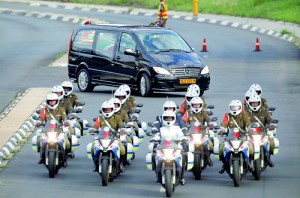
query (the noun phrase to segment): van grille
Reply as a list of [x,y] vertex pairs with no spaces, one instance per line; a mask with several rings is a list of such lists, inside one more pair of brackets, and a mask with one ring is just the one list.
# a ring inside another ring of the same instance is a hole
[[172,68],[171,71],[175,76],[198,76],[200,72],[200,68]]

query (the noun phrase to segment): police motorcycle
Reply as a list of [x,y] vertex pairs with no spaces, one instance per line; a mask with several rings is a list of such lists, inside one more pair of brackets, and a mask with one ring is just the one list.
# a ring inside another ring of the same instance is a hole
[[[57,122],[57,121],[53,119],[48,121],[44,124],[38,121],[36,123],[36,127],[40,127],[41,141],[41,147],[40,156],[44,152],[45,157],[44,164],[47,168],[49,172],[49,177],[53,179],[58,172],[61,167],[67,167],[66,144],[64,140],[64,133],[61,128],[61,127]],[[37,136],[34,136],[32,140],[33,149],[36,151]],[[37,118],[36,116],[35,119]]]
[[[104,127],[97,131],[93,128],[89,128],[89,134],[93,135],[97,134],[97,137],[94,138],[94,145],[90,142],[87,146],[88,157],[93,160],[96,167],[96,171],[101,175],[101,181],[103,186],[107,186],[108,182],[112,182],[121,172],[119,166],[121,162],[120,157],[120,149],[118,145],[119,139],[119,134],[116,134],[110,131],[109,127]],[[92,146],[94,146],[94,154],[92,156]]]
[[[270,126],[264,126],[260,123],[256,122],[251,124],[251,129],[249,135],[249,140],[254,146],[254,154],[253,167],[254,169],[252,173],[255,179],[256,180],[260,180],[261,174],[261,172],[265,170],[268,165],[268,162],[270,158],[270,148],[269,135],[272,139],[273,137],[273,132],[275,128],[274,125],[278,123],[278,120],[272,120]],[[275,146],[274,153],[277,154],[279,146],[279,142],[277,138],[274,139]]]
[[224,154],[224,158],[225,162],[224,166],[226,171],[233,180],[234,185],[235,187],[239,187],[240,186],[242,177],[246,175],[247,171],[250,170],[249,165],[250,163],[248,143],[246,136],[242,136],[241,133],[240,129],[236,128],[233,128],[229,129],[228,135],[225,139]]
[[[190,130],[192,127],[192,131],[188,134],[189,139],[188,140],[188,151],[194,154],[194,162],[192,170],[192,172],[196,180],[200,180],[202,171],[208,166],[206,165],[212,166],[212,162],[210,158],[209,144],[209,140],[212,139],[213,142],[216,137],[214,137],[214,133],[211,129],[211,126],[203,125],[202,125],[197,121],[191,124],[194,126],[189,126]],[[217,119],[216,117],[211,120],[216,121]]]

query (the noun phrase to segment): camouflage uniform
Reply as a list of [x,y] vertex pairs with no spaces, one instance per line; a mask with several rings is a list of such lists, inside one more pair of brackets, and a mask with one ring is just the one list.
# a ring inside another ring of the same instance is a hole
[[[241,113],[236,116],[234,116],[234,119],[238,125],[244,132],[240,132],[243,133],[240,135],[246,135],[247,131],[247,129],[251,124],[250,119],[248,114],[243,111]],[[233,120],[233,116],[231,114],[227,113],[226,113],[223,120],[221,124],[222,127],[227,128],[235,128],[237,127]],[[220,146],[219,152],[220,160],[223,160],[224,158],[224,148],[225,144],[223,142]],[[252,145],[252,144],[248,143],[249,150],[249,154],[253,157],[254,149]]]
[[136,106],[135,98],[133,96],[129,96],[129,97],[122,105],[121,109],[122,109],[131,114],[132,113],[133,113]]
[[261,98],[262,106],[265,110],[269,111],[269,106],[268,108],[267,102],[265,98]]
[[62,107],[65,111],[67,115],[73,111],[73,108],[71,104],[68,99],[63,99],[65,98],[61,99],[59,103],[59,107]]
[[[124,111],[126,110],[119,109],[121,110],[116,113],[115,112],[115,116],[119,116],[122,121],[122,123],[127,123],[129,120],[129,118],[126,112]],[[126,137],[127,142],[132,143],[132,140],[131,139],[127,134]]]
[[69,101],[71,104],[73,109],[75,106],[80,106],[80,105],[77,95],[76,95],[72,93],[73,94],[67,95],[69,96],[64,96],[64,99],[70,100]]

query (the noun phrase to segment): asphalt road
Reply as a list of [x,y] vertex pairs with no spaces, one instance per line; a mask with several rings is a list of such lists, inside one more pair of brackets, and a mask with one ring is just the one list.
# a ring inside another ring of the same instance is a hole
[[[299,198],[300,171],[297,166],[300,162],[299,147],[300,136],[298,130],[300,83],[300,56],[299,49],[285,41],[252,32],[208,24],[185,21],[170,20],[167,25],[178,32],[197,50],[201,49],[203,38],[206,38],[209,52],[201,54],[205,62],[210,66],[212,79],[210,90],[205,93],[206,101],[210,104],[215,105],[214,115],[219,117],[220,122],[223,117],[224,113],[228,111],[228,105],[231,99],[243,99],[245,93],[251,84],[258,83],[263,87],[263,96],[268,99],[268,105],[277,107],[273,117],[280,120],[277,138],[281,141],[279,155],[272,157],[276,167],[268,169],[263,173],[260,181],[255,181],[250,173],[243,179],[241,187],[237,188],[233,187],[233,182],[227,174],[220,175],[218,171],[222,163],[213,158],[214,166],[205,170],[201,181],[195,181],[191,173],[186,173],[186,185],[177,187],[173,197],[252,197],[261,198],[270,197],[275,198],[284,197]],[[147,151],[147,136],[132,165],[126,169],[126,173],[122,175],[107,187],[101,187],[100,176],[92,172],[93,164],[86,156],[85,150],[92,137],[86,135],[82,140],[81,145],[76,152],[76,157],[68,161],[68,167],[61,169],[56,178],[49,180],[47,171],[45,167],[37,164],[38,156],[32,149],[29,141],[0,174],[0,197],[30,197],[34,196],[53,197],[90,197],[94,196],[119,197],[165,197],[159,190],[160,186],[154,182],[154,173],[146,169],[145,158]],[[57,54],[66,51],[73,24],[64,23],[41,19],[0,14],[1,27],[0,38],[6,38],[0,40],[0,57],[1,79],[0,83],[1,103],[9,102],[15,93],[31,87],[52,86],[60,83],[67,78],[67,68],[49,68],[45,67]],[[152,121],[162,112],[162,105],[167,97],[179,104],[183,101],[184,93],[160,93],[148,98],[136,97],[137,102],[144,104],[141,115],[141,120]],[[80,93],[76,87],[75,91],[81,100],[87,102],[82,117],[90,121],[97,116],[101,103],[111,97],[111,92],[114,88],[99,86],[91,93]],[[147,17],[94,13],[87,13],[91,17],[97,16],[102,19],[115,23],[147,24],[152,18]],[[80,11],[43,8],[34,8],[21,5],[0,4],[4,7],[14,7],[18,6],[22,8],[81,15],[88,15]],[[253,52],[255,37],[260,37],[262,52]]]

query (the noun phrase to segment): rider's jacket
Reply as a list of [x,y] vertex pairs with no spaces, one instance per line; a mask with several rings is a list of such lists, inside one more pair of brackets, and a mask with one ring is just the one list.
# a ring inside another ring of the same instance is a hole
[[227,128],[240,128],[246,133],[247,128],[249,127],[251,123],[250,120],[249,116],[246,112],[242,111],[241,113],[236,116],[231,115],[230,113],[226,113],[224,116],[223,120],[221,124],[222,127]]
[[56,120],[60,123],[62,123],[66,120],[67,116],[64,109],[61,107],[57,107],[57,108],[52,110],[52,109],[47,108],[47,106],[44,108],[43,108],[41,112],[39,117],[40,121],[44,122],[48,122],[46,121],[54,119]]
[[261,108],[257,111],[253,111],[249,108],[248,108],[246,109],[245,109],[248,114],[250,118],[251,123],[256,122],[258,122],[261,126],[261,123],[264,127],[265,126],[270,123],[272,119],[269,113],[266,109],[262,108]]
[[101,127],[106,127],[106,126],[110,128],[110,130],[114,131],[115,132],[123,126],[123,123],[120,117],[121,116],[112,115],[112,116],[108,118],[102,117],[104,116],[99,116],[96,120],[94,124],[93,128],[98,129]]
[[64,99],[70,100],[69,101],[72,106],[73,109],[75,105],[76,106],[79,106],[79,101],[77,95],[76,95],[72,93],[73,94],[67,95],[69,96],[64,96]]
[[177,141],[181,140],[182,137],[184,137],[184,135],[180,127],[175,125],[171,125],[173,126],[164,126],[160,128],[160,133],[156,133],[154,137],[152,138],[155,140],[164,140]]
[[196,121],[202,124],[203,125],[207,124],[209,123],[211,119],[210,118],[207,114],[205,109],[203,109],[198,113],[194,113],[194,112],[190,110],[186,111],[182,118],[185,123],[189,123],[196,122]]

